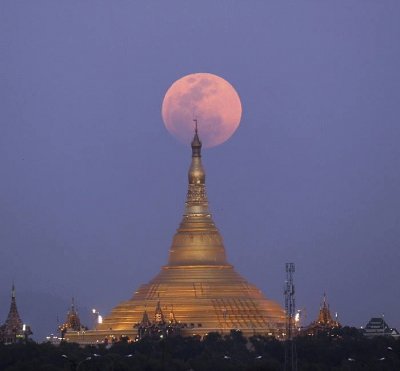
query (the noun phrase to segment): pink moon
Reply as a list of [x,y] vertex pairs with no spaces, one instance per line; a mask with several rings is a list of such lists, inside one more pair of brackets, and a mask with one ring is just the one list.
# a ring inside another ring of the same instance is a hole
[[162,106],[162,116],[166,129],[180,141],[186,144],[190,143],[193,137],[194,131],[194,119],[197,119],[199,136],[202,142],[204,147],[214,147],[228,140],[233,134],[239,126],[242,112],[242,108],[240,99],[236,91],[231,84],[222,78],[216,75],[208,73],[195,73],[183,77],[174,82],[167,91],[164,98]]

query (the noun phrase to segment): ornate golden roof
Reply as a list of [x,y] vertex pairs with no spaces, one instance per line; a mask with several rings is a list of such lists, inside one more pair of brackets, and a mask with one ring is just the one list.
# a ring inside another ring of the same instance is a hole
[[324,292],[323,298],[316,321],[312,322],[309,326],[305,328],[305,332],[310,335],[328,331],[336,328],[340,328],[341,324],[337,320],[332,317],[329,306],[327,302],[326,294]]
[[333,327],[338,327],[340,326],[339,322],[333,319],[331,314],[330,311],[329,306],[327,302],[326,294],[324,293],[323,297],[323,301],[320,307],[318,317],[315,323],[322,326]]
[[82,327],[78,313],[76,309],[75,308],[74,298],[72,298],[71,307],[70,311],[67,312],[66,321],[60,326],[59,327],[60,331],[72,330],[75,331],[80,331]]

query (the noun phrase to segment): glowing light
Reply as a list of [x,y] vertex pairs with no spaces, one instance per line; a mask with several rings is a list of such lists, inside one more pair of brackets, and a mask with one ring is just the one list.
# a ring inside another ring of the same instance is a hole
[[102,324],[103,322],[103,317],[100,315],[99,314],[97,320],[98,318],[98,324]]

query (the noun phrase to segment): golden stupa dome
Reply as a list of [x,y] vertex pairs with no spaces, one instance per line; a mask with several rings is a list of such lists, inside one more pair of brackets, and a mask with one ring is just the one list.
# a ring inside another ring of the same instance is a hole
[[266,298],[261,291],[236,272],[233,266],[227,262],[223,240],[209,210],[205,181],[205,173],[201,159],[201,142],[196,128],[192,144],[192,156],[188,174],[188,188],[183,216],[180,224],[173,238],[169,253],[168,264],[162,267],[160,272],[149,282],[140,286],[130,299],[117,305],[96,329],[85,333],[86,339],[90,339],[120,335],[135,336],[137,327],[141,321],[145,312],[162,305],[164,309],[173,307],[176,320],[181,323],[188,324],[184,329],[183,334],[191,335],[198,334],[202,335],[214,331],[223,332],[232,329],[240,329],[245,335],[262,334],[280,334],[285,326],[285,315],[281,305]]

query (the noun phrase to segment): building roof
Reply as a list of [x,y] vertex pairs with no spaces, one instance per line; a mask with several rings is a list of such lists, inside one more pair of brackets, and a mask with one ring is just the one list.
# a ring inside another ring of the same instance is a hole
[[24,327],[23,323],[21,319],[17,308],[16,299],[16,293],[14,284],[13,283],[11,294],[11,302],[9,312],[6,320],[4,324],[0,328],[0,342],[10,343],[16,342],[18,338],[21,338],[31,334],[29,326]]
[[386,322],[383,317],[374,317],[370,319],[370,320],[367,324],[364,329],[364,335],[368,337],[383,336],[392,336],[396,338],[400,337],[400,334],[398,330],[394,328],[390,328]]
[[321,303],[317,319],[308,326],[305,330],[310,335],[331,330],[335,328],[341,328],[341,324],[338,322],[337,318],[333,318],[330,312],[329,304],[328,304],[326,295],[324,292],[322,304]]

